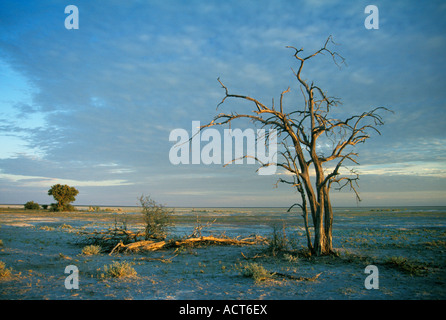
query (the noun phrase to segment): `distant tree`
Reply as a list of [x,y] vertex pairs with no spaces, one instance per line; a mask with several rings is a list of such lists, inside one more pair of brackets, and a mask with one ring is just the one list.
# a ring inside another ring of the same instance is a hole
[[24,206],[25,209],[30,210],[40,210],[40,208],[39,204],[33,201],[28,201]]
[[56,184],[51,187],[48,192],[48,195],[53,196],[57,203],[51,204],[51,211],[75,211],[74,207],[69,203],[75,201],[75,196],[80,192],[76,188],[66,185]]
[[[332,58],[336,64],[345,62],[343,58],[328,47],[333,41],[330,35],[322,48],[308,55],[302,55],[303,50],[288,46],[294,51],[294,57],[297,61],[297,71],[293,71],[303,96],[303,101],[300,105],[294,101],[291,110],[286,108],[283,103],[283,96],[289,92],[290,88],[282,92],[278,106],[274,105],[268,106],[256,99],[245,95],[231,94],[226,86],[218,79],[219,83],[225,91],[225,95],[219,105],[223,104],[227,99],[239,99],[251,102],[255,106],[251,113],[220,113],[208,124],[200,128],[204,128],[219,125],[229,124],[236,119],[247,119],[264,127],[275,129],[279,138],[278,163],[263,163],[257,159],[264,168],[274,164],[286,171],[288,179],[279,178],[278,182],[288,184],[295,188],[300,195],[300,201],[289,208],[299,206],[302,210],[309,251],[317,255],[329,254],[333,252],[332,239],[333,213],[330,196],[330,191],[333,185],[338,185],[338,190],[348,185],[360,201],[356,188],[359,177],[355,171],[347,169],[344,165],[349,161],[354,164],[358,164],[356,159],[358,155],[353,149],[357,144],[363,143],[370,138],[370,131],[380,133],[376,128],[384,123],[378,111],[389,110],[381,107],[356,115],[348,116],[342,120],[335,115],[336,109],[341,103],[337,98],[328,96],[322,89],[311,81],[304,79],[302,75],[303,68],[306,63],[317,56],[326,54]],[[314,232],[313,243],[311,230]],[[269,134],[264,137],[266,142]]]

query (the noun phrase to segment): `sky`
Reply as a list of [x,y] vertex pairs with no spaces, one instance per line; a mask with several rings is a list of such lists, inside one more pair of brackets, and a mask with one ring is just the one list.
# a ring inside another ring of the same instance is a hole
[[[359,190],[362,200],[358,205],[352,192],[332,190],[333,206],[381,206],[446,205],[446,79],[446,3],[442,1],[301,1],[295,0],[191,1],[19,1],[5,0],[0,3],[0,204],[21,204],[32,200],[44,205],[55,201],[46,193],[52,185],[59,183],[76,187],[79,191],[75,205],[138,205],[137,198],[144,194],[167,206],[189,207],[290,206],[300,196],[287,185],[274,186],[281,174],[262,176],[255,173],[259,165],[185,164],[173,165],[169,159],[169,152],[175,143],[169,140],[169,134],[178,127],[192,132],[192,121],[208,124],[218,112],[251,112],[252,106],[233,100],[216,109],[224,94],[218,78],[234,93],[249,95],[269,105],[289,86],[291,91],[283,101],[288,109],[302,104],[299,86],[292,73],[298,64],[288,46],[303,48],[305,53],[311,53],[321,48],[330,34],[337,44],[332,47],[345,58],[346,64],[339,67],[327,56],[319,56],[305,66],[304,77],[342,100],[341,113],[347,115],[358,114],[382,106],[394,111],[383,114],[385,125],[364,144],[357,148],[360,166],[348,165],[360,173]],[[363,11],[371,3],[379,9],[379,29],[366,29],[364,22],[369,15]],[[67,29],[65,7],[75,3],[79,13],[79,29]],[[240,123],[240,129],[252,124]]]

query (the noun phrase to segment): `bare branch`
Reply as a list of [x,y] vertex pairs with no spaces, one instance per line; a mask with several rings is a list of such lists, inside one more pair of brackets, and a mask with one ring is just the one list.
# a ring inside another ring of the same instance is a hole
[[[249,96],[230,93],[228,89],[218,77],[218,81],[225,92],[221,102],[217,105],[217,109],[228,99],[236,98],[255,104],[250,113],[218,113],[210,123],[203,125],[200,129],[220,125],[230,125],[235,119],[246,119],[263,128],[276,129],[278,135],[281,139],[281,150],[277,151],[278,163],[264,163],[254,155],[245,155],[229,162],[225,166],[237,160],[248,158],[252,158],[262,165],[258,169],[273,165],[283,169],[293,178],[278,179],[275,185],[282,183],[294,187],[301,196],[301,202],[293,204],[288,211],[297,205],[303,210],[303,214],[309,250],[316,253],[330,252],[331,239],[320,239],[331,235],[332,211],[329,194],[332,184],[336,183],[339,191],[348,185],[355,194],[359,202],[360,200],[358,189],[359,174],[353,170],[346,174],[343,169],[348,161],[358,165],[357,159],[358,155],[354,150],[355,146],[368,140],[373,132],[380,134],[378,127],[384,124],[380,111],[390,111],[382,106],[367,112],[349,117],[343,120],[333,116],[333,110],[342,104],[339,98],[330,96],[314,83],[303,78],[302,73],[305,63],[319,55],[329,55],[338,67],[345,63],[345,59],[333,49],[332,45],[336,45],[331,34],[319,50],[315,51],[308,55],[303,54],[304,49],[291,46],[286,47],[294,50],[293,55],[297,62],[297,70],[291,69],[298,83],[303,99],[303,107],[296,106],[289,112],[285,113],[284,97],[286,93],[290,92],[290,87],[280,93],[279,107],[277,107],[273,98],[269,107],[258,100]],[[311,213],[314,231],[314,247],[311,243],[311,238],[308,223],[308,213]],[[332,144],[327,147],[321,148],[321,141],[327,139]],[[333,161],[332,169],[327,170],[325,162]],[[310,175],[315,170],[315,179]],[[329,248],[322,248],[326,243]]]
[[283,98],[284,94],[289,92],[290,91],[290,87],[288,87],[288,89],[282,92],[280,98],[280,111],[283,115]]
[[217,106],[217,110],[221,104],[223,104],[227,97],[228,98],[229,97],[240,98],[254,102],[259,112],[260,111],[265,110],[269,110],[269,108],[268,108],[257,100],[248,96],[239,95],[229,94],[227,87],[221,82],[220,78],[217,78],[218,81],[225,90],[225,96],[222,100]]

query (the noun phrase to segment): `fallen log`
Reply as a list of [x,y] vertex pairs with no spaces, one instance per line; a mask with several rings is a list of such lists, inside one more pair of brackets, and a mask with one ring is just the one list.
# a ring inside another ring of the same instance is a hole
[[187,244],[202,243],[214,243],[218,244],[235,245],[250,245],[255,243],[255,241],[242,240],[238,240],[229,238],[219,238],[212,236],[203,236],[201,237],[184,239],[184,240],[175,241],[174,246],[175,247],[176,247]]
[[139,241],[127,244],[123,244],[122,242],[118,243],[112,250],[110,253],[110,255],[114,253],[115,251],[118,252],[122,250],[126,252],[133,251],[145,250],[148,251],[154,251],[160,249],[165,246],[166,242],[164,241],[156,242],[152,240],[142,240],[144,241]]
[[162,241],[156,242],[151,240],[139,241],[127,244],[124,244],[121,242],[116,245],[110,253],[110,255],[116,251],[117,252],[123,251],[125,252],[141,250],[146,251],[154,251],[159,250],[165,248],[172,248],[179,247],[185,245],[209,244],[232,245],[252,245],[258,243],[258,239],[250,240],[240,240],[228,238],[219,238],[212,236],[201,236],[203,237],[190,238],[178,240]]

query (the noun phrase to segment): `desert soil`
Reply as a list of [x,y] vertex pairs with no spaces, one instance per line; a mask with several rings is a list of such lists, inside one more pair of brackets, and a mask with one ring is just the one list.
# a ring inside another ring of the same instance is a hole
[[[125,221],[128,227],[137,230],[143,228],[141,217],[135,213],[127,214],[106,212],[88,213],[51,213],[43,211],[27,211],[16,209],[1,209],[0,214],[0,259],[10,271],[10,275],[0,278],[0,300],[33,299],[66,300],[71,299],[93,300],[97,299],[182,300],[223,299],[227,300],[250,299],[306,300],[311,299],[391,299],[441,300],[446,298],[445,256],[446,244],[446,213],[414,213],[364,212],[353,214],[339,214],[334,232],[334,243],[339,253],[338,257],[329,256],[317,258],[301,256],[295,254],[305,243],[305,236],[300,225],[293,221],[286,221],[286,233],[289,240],[294,244],[287,256],[281,254],[273,255],[267,251],[268,244],[245,246],[226,246],[210,245],[148,252],[88,255],[82,254],[86,231],[105,230]],[[224,214],[219,214],[216,221],[205,231],[212,234],[224,233],[228,236],[248,236],[254,233],[271,238],[273,220],[260,224],[258,219],[222,218]],[[257,281],[242,274],[243,266],[255,262],[271,272],[310,278],[320,274],[315,281],[302,281],[276,276],[264,281]],[[110,265],[114,261],[129,262],[138,274],[135,278],[105,278],[101,276],[105,265]],[[189,218],[179,219],[171,229],[171,237],[181,237],[194,229],[194,218],[191,213]],[[365,269],[370,264],[377,266],[379,273],[379,289],[365,289],[366,276]],[[79,289],[66,289],[65,280],[68,275],[63,272],[68,265],[75,265],[79,271]],[[206,222],[214,218],[206,216]]]

